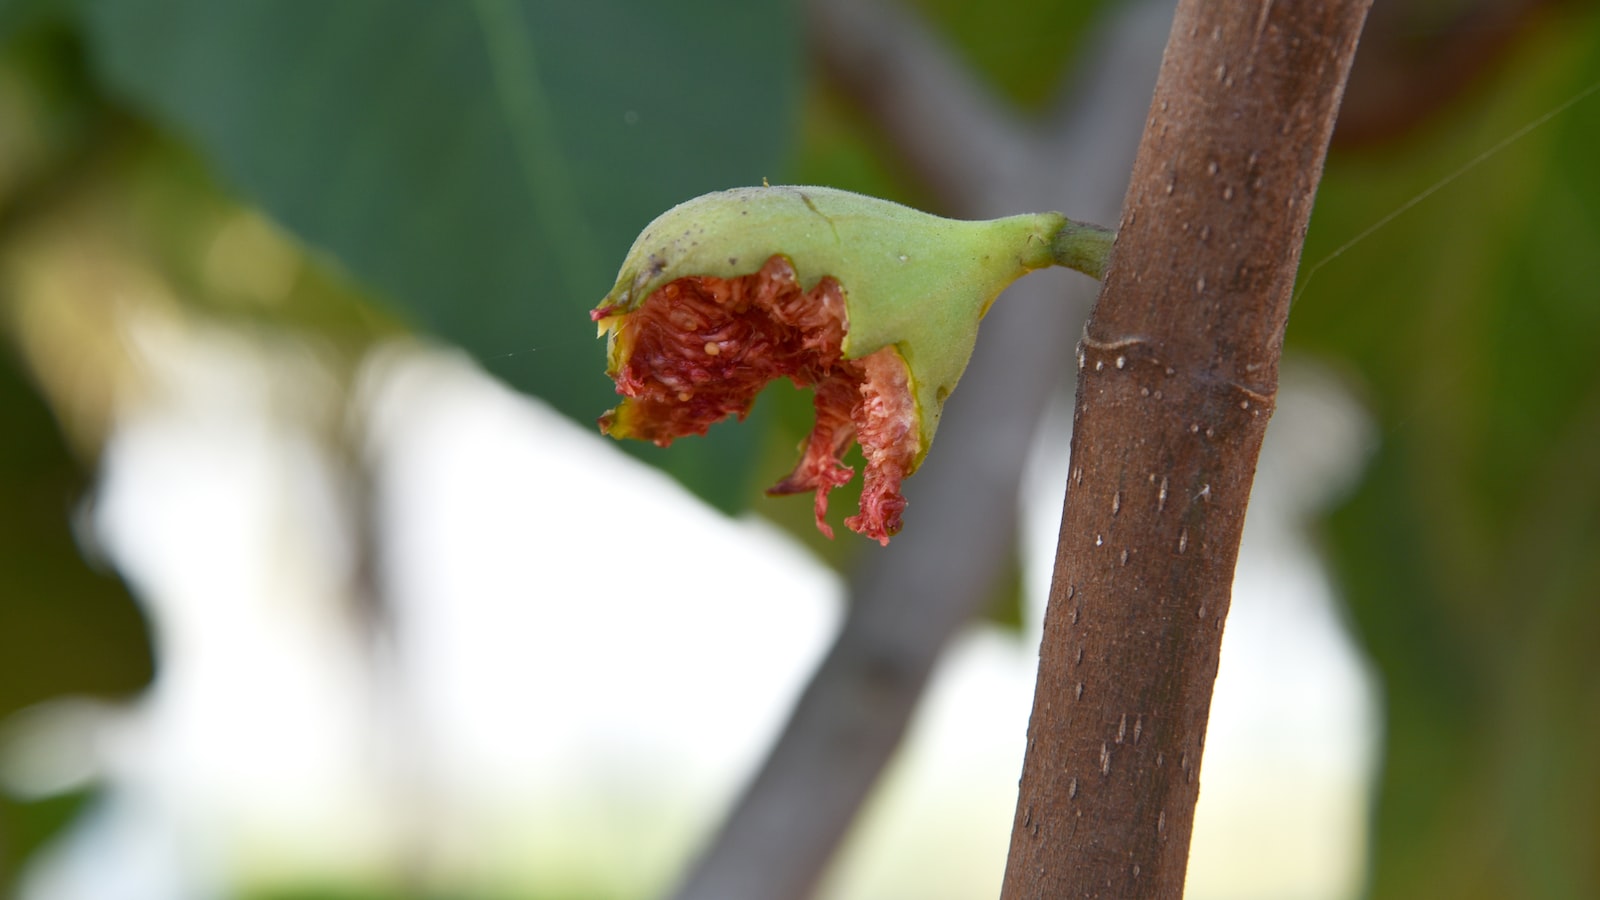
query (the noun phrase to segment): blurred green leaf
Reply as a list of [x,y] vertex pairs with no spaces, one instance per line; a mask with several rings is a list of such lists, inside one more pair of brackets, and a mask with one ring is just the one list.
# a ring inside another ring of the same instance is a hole
[[0,45],[7,43],[18,33],[50,19],[65,16],[73,0],[0,0]]
[[[1359,375],[1384,435],[1365,482],[1326,525],[1332,556],[1357,634],[1380,671],[1384,692],[1383,768],[1377,789],[1371,897],[1600,897],[1600,654],[1600,360],[1600,181],[1593,162],[1600,135],[1599,94],[1553,119],[1345,253],[1309,282],[1291,317],[1290,340],[1317,353],[1347,360]],[[1330,162],[1305,260],[1314,263],[1481,151],[1600,80],[1600,17],[1591,9],[1569,11],[1530,33],[1504,76],[1405,146]]]
[[[70,455],[52,417],[8,353],[0,352],[0,469],[5,501],[0,508],[0,703],[0,721],[22,708],[65,694],[122,696],[144,687],[153,675],[151,648],[145,624],[124,584],[112,574],[93,570],[85,563],[69,526],[85,483],[84,473]],[[6,889],[24,853],[44,840],[66,820],[75,802],[22,804],[0,796],[0,894],[11,895]]]
[[[797,95],[799,32],[793,5],[772,0],[660,4],[643,0],[578,3],[341,0],[337,3],[284,3],[271,0],[126,0],[91,4],[86,11],[92,54],[109,88],[190,139],[230,185],[428,328],[472,351],[490,370],[586,423],[613,403],[588,310],[604,295],[631,240],[652,217],[692,195],[779,175],[785,168]],[[750,464],[760,440],[753,429],[721,429],[711,438],[643,452],[725,507],[746,503]]]
[[919,9],[965,57],[965,61],[994,85],[998,92],[1027,108],[1038,108],[1055,99],[1063,83],[1064,69],[1085,37],[1093,33],[1090,24],[1117,0],[993,0],[981,4],[964,0],[911,0],[911,5]]
[[73,792],[27,802],[16,801],[8,797],[0,799],[0,891],[7,897],[16,897],[15,884],[21,867],[36,851],[69,826],[90,804],[93,792]]

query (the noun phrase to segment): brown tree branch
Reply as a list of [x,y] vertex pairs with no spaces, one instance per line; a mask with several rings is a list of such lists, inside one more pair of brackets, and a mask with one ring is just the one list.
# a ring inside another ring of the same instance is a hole
[[[1020,477],[1039,415],[1065,374],[1060,336],[1078,333],[1095,285],[1079,276],[1032,277],[1011,288],[988,316],[972,362],[945,410],[937,449],[906,487],[916,517],[885,552],[873,552],[853,579],[849,614],[833,647],[806,689],[773,750],[675,896],[682,898],[798,898],[808,895],[902,737],[937,657],[955,632],[979,613],[1010,558],[1015,540]],[[1092,126],[1066,132],[1055,127],[1048,157],[1014,121],[993,110],[999,102],[969,83],[925,28],[886,5],[862,0],[823,0],[812,5],[813,44],[825,69],[884,129],[902,153],[947,202],[946,212],[973,218],[1050,207],[1081,217],[1110,219],[1124,191],[1171,8],[1170,0],[1134,4],[1111,21],[1098,45],[1104,48],[1073,79],[1084,88],[1068,111],[1096,111]],[[991,151],[1014,163],[991,166]]]
[[1300,251],[1342,91],[1370,0],[1262,0],[1258,7],[1180,0],[1138,155],[1106,284],[1079,346],[1079,383],[1069,479],[1018,806],[1002,897],[1181,897],[1206,724],[1249,488],[1276,392],[1278,360]]

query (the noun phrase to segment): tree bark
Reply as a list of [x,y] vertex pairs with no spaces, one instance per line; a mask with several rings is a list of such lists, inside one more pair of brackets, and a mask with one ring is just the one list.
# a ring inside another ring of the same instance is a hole
[[[1056,349],[1055,334],[1077,332],[1093,298],[1093,281],[1077,276],[1054,280],[1038,274],[1008,289],[986,318],[972,363],[946,406],[937,447],[906,488],[914,519],[887,549],[871,551],[851,581],[849,611],[838,637],[803,693],[772,750],[673,893],[674,900],[795,900],[812,894],[858,811],[901,742],[928,679],[949,639],[980,612],[1014,547],[1021,471],[1042,409],[1070,369]],[[913,169],[943,201],[942,214],[979,219],[1046,207],[1101,221],[1116,216],[1172,10],[1167,0],[1144,0],[1121,8],[1092,42],[1098,48],[1070,80],[1078,89],[1046,122],[1023,121],[982,90],[922,21],[898,4],[847,0],[811,0],[811,41],[823,70],[881,129]]]
[[1278,362],[1300,251],[1343,88],[1370,0],[1262,0],[1258,6],[1182,0],[1176,14],[1131,182],[1107,281],[1078,348],[1079,382],[1068,486],[1003,898],[1181,897],[1207,719],[1249,487],[1276,392]]

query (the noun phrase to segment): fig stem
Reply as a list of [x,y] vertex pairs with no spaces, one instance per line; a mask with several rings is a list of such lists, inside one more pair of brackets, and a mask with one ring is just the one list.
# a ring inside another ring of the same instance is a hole
[[1084,273],[1097,280],[1103,280],[1116,233],[1113,229],[1094,224],[1065,219],[1064,223],[1052,238],[1051,249],[1053,260],[1056,264]]

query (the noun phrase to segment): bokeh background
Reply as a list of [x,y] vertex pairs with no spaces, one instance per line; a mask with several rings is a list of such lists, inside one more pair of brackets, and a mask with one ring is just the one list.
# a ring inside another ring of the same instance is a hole
[[[613,398],[587,312],[606,291],[633,234],[675,201],[764,179],[858,189],[952,215],[991,215],[1045,206],[1113,224],[1171,9],[1150,0],[515,2],[188,0],[0,0],[0,894],[28,898],[638,898],[667,892],[760,762],[818,662],[870,592],[856,576],[882,551],[850,534],[823,541],[804,501],[763,499],[810,425],[807,397],[776,387],[745,421],[663,451],[602,440],[591,423]],[[1576,0],[1376,0],[1317,205],[1291,321],[1284,387],[1253,497],[1212,719],[1188,894],[1192,897],[1600,897],[1600,11]],[[928,639],[939,660],[905,739],[821,885],[831,898],[987,897],[1001,878],[1065,472],[1067,366],[1092,289],[1064,273],[1032,275],[1000,301],[926,470],[913,479],[903,545],[965,516],[969,535],[938,555],[975,575],[969,622]],[[979,481],[999,512],[977,515],[941,500],[938,479]],[[936,467],[966,442],[993,466]],[[930,564],[905,550],[888,567]]]

